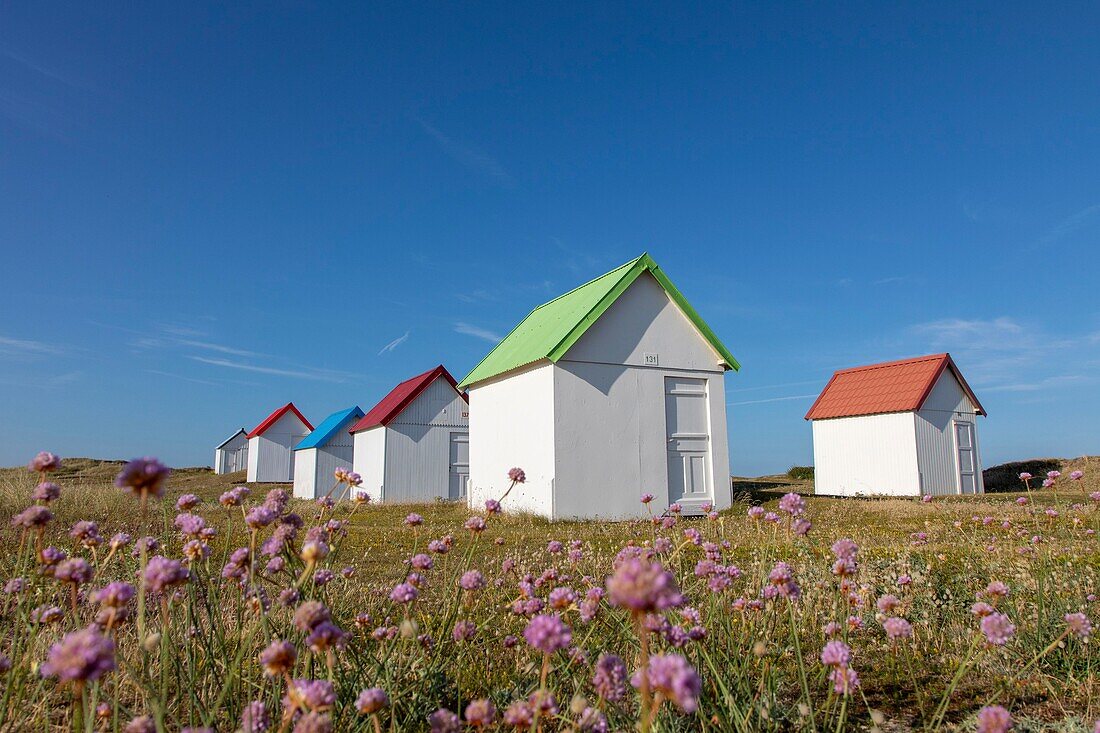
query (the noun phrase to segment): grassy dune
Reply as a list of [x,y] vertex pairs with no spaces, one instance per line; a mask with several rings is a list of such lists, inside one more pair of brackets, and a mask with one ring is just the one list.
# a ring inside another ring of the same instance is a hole
[[[589,708],[606,718],[608,730],[634,730],[644,707],[655,710],[654,730],[972,729],[979,708],[996,703],[1011,711],[1019,730],[1090,730],[1100,713],[1100,683],[1090,641],[1067,631],[1065,614],[1083,612],[1100,626],[1100,505],[1088,495],[1100,489],[1100,475],[1079,462],[1065,463],[1058,490],[933,501],[805,498],[812,528],[804,538],[745,514],[753,503],[775,512],[781,494],[810,487],[781,477],[734,480],[738,502],[717,520],[679,520],[667,528],[649,523],[556,522],[506,514],[489,517],[484,533],[462,528],[472,511],[452,504],[357,507],[346,501],[323,513],[316,504],[292,501],[286,509],[305,520],[281,571],[267,572],[259,548],[273,529],[258,530],[249,592],[220,573],[231,551],[251,544],[243,512],[262,501],[270,486],[255,486],[244,507],[223,508],[217,498],[244,476],[215,476],[203,468],[175,471],[164,496],[143,519],[135,499],[110,484],[121,465],[72,458],[52,478],[64,489],[41,540],[93,564],[97,578],[80,586],[74,612],[69,585],[41,574],[33,556],[33,534],[11,527],[11,518],[28,506],[36,477],[22,469],[0,470],[1,580],[23,576],[27,588],[2,598],[0,652],[12,660],[0,711],[2,730],[64,730],[73,726],[75,687],[39,674],[52,642],[94,621],[98,607],[89,594],[109,580],[135,581],[140,562],[130,544],[107,561],[106,543],[91,551],[68,536],[77,520],[94,520],[105,542],[117,532],[158,537],[162,555],[179,560],[184,540],[173,525],[176,497],[192,492],[204,500],[194,512],[217,530],[207,560],[191,563],[191,580],[164,597],[148,596],[143,610],[116,628],[116,668],[83,690],[85,729],[123,730],[132,717],[150,715],[157,730],[178,731],[190,725],[234,732],[249,701],[264,701],[274,730],[304,728],[309,721],[287,714],[286,678],[266,676],[257,657],[273,638],[286,639],[299,651],[291,677],[330,680],[338,698],[315,711],[339,730],[427,730],[429,714],[442,706],[461,713],[475,699],[488,698],[498,710],[491,728],[514,729],[501,721],[504,708],[544,688],[555,696],[558,711],[539,713],[542,730],[601,730]],[[646,639],[649,654],[681,654],[699,675],[698,710],[684,713],[668,695],[647,698],[630,686],[620,701],[602,699],[590,681],[600,654],[618,654],[632,673],[642,663],[640,636],[627,611],[602,599],[592,620],[581,620],[580,605],[590,587],[602,588],[618,551],[630,545],[658,548],[656,559],[673,574],[692,613],[668,608]],[[569,588],[578,596],[560,611],[573,636],[568,648],[545,656],[523,640],[528,619],[512,612],[526,579],[526,594],[548,604],[553,588]],[[343,648],[313,651],[278,596],[301,577],[300,600],[320,599],[349,638]],[[861,685],[844,695],[835,692],[820,658],[828,622],[839,622]],[[410,573],[409,558],[446,534],[455,539],[450,553],[434,555],[413,604],[391,602],[390,591]],[[307,529],[333,519],[348,523],[327,536],[333,552],[308,573],[298,555]],[[988,644],[970,607],[980,596],[1006,615],[1016,629],[1004,645]],[[786,561],[801,592],[796,601],[778,597],[753,610],[777,561]],[[858,543],[857,569],[845,594],[833,572],[832,542],[844,536]],[[711,590],[706,569],[696,574],[708,541],[721,567],[736,566],[741,573],[722,590]],[[353,704],[361,689],[384,688],[392,704],[374,715],[359,715]],[[888,639],[882,622],[894,615],[911,623],[912,637]],[[483,573],[485,587],[463,592],[457,579],[472,568]],[[34,610],[53,605],[63,612],[56,624],[33,624]],[[993,580],[1008,585],[1007,597],[981,595]],[[455,626],[468,620],[475,630],[469,639],[455,640]],[[884,615],[875,604],[886,593],[901,603]],[[312,572],[327,567],[336,578],[318,587]],[[410,511],[423,516],[423,524],[412,528],[402,521]],[[1086,471],[1081,482],[1065,479],[1077,467]],[[560,554],[547,549],[552,540],[564,543]]]

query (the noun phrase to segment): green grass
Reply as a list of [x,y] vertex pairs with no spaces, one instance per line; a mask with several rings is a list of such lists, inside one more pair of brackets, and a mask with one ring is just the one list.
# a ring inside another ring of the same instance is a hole
[[[1100,713],[1100,685],[1090,645],[1070,637],[1035,659],[1064,630],[1063,614],[1083,610],[1100,623],[1091,594],[1100,594],[1100,550],[1090,530],[1100,530],[1100,514],[1086,492],[1097,490],[1096,476],[1053,492],[1035,492],[1027,509],[1013,503],[1019,492],[923,503],[898,499],[806,499],[813,530],[803,539],[746,518],[750,502],[774,510],[782,492],[810,485],[781,477],[735,480],[737,504],[718,521],[683,520],[669,530],[648,523],[550,522],[527,516],[497,515],[477,538],[461,528],[471,510],[455,505],[336,507],[333,516],[351,521],[326,563],[334,570],[353,566],[355,574],[320,588],[306,582],[303,594],[324,601],[352,640],[329,664],[324,654],[311,654],[276,596],[302,568],[296,554],[288,558],[289,573],[268,576],[257,569],[257,583],[274,603],[266,614],[257,614],[237,587],[219,578],[226,553],[248,543],[240,511],[218,507],[216,498],[243,476],[218,477],[201,468],[176,471],[165,499],[143,520],[134,499],[109,484],[121,465],[74,459],[54,478],[65,488],[43,542],[92,559],[66,535],[75,520],[93,519],[106,538],[118,531],[161,538],[163,554],[179,558],[182,541],[171,525],[177,495],[194,492],[205,500],[198,512],[220,530],[208,564],[193,567],[193,578],[163,616],[156,601],[148,607],[147,634],[162,634],[156,646],[140,638],[132,622],[118,630],[118,668],[93,690],[112,707],[103,729],[119,731],[132,715],[155,714],[168,732],[201,723],[232,732],[247,700],[263,699],[277,716],[284,683],[264,676],[255,658],[272,637],[288,638],[301,650],[294,677],[332,677],[339,697],[333,714],[337,730],[371,730],[372,721],[357,715],[351,705],[360,689],[378,684],[394,702],[379,722],[396,730],[426,728],[426,716],[441,705],[459,711],[472,699],[489,696],[500,708],[537,690],[542,659],[521,641],[526,620],[509,612],[523,574],[557,576],[535,590],[543,600],[554,586],[602,587],[616,553],[627,544],[648,545],[658,536],[672,540],[674,549],[661,555],[708,631],[705,638],[675,650],[657,635],[650,640],[656,650],[684,654],[703,678],[699,712],[681,716],[666,702],[657,717],[658,730],[791,730],[873,726],[871,709],[884,716],[883,730],[933,729],[933,716],[978,632],[969,606],[992,579],[1007,582],[1012,592],[1000,605],[1018,629],[1007,646],[981,650],[946,702],[946,727],[970,726],[979,707],[995,700],[1011,709],[1022,729],[1085,730]],[[34,478],[22,470],[0,470],[0,515],[7,552],[0,560],[0,580],[19,573],[30,580],[26,594],[3,602],[1,653],[10,656],[0,730],[65,730],[72,724],[71,689],[36,673],[52,642],[94,618],[95,605],[85,599],[55,627],[29,624],[30,609],[47,603],[68,609],[68,591],[32,568],[9,518],[27,506]],[[588,661],[557,653],[547,679],[562,711],[544,729],[564,730],[574,722],[569,703],[578,694],[595,706],[590,667],[602,651],[619,654],[633,670],[640,645],[625,612],[604,602],[594,622],[582,623],[575,608],[563,613]],[[862,683],[861,693],[847,700],[832,694],[818,655],[824,642],[823,625],[854,614],[866,627],[847,636]],[[420,598],[408,614],[387,595],[406,576],[409,556],[449,532],[455,539],[454,550],[437,558]],[[683,540],[685,528],[695,528],[709,541],[729,543],[720,561],[740,567],[743,576],[718,595],[692,572],[703,550]],[[736,598],[756,599],[777,560],[789,562],[803,595],[789,610],[779,601],[760,611],[736,611]],[[847,606],[830,571],[832,541],[849,536],[861,546],[855,592],[862,606]],[[915,627],[912,640],[892,644],[885,638],[873,601],[885,592],[902,597],[902,613]],[[636,695],[603,707],[613,730],[630,730],[638,719]],[[138,563],[128,552],[103,566],[93,588],[110,579],[132,580]],[[469,567],[482,570],[490,585],[474,595],[459,593],[456,578]],[[576,563],[546,550],[549,540],[582,542],[584,557]],[[479,627],[474,641],[454,642],[450,632],[458,619],[469,619]],[[318,510],[314,503],[292,502],[309,527]],[[410,510],[423,515],[424,525],[415,530],[401,523]],[[405,635],[430,634],[435,642],[427,648]],[[253,504],[271,487],[254,487]],[[900,575],[912,576],[911,586],[898,588]],[[669,623],[684,624],[677,612],[668,611]],[[514,572],[501,572],[504,560],[515,561]],[[521,638],[514,648],[503,642],[510,635]],[[1056,520],[1041,513],[1056,505]]]

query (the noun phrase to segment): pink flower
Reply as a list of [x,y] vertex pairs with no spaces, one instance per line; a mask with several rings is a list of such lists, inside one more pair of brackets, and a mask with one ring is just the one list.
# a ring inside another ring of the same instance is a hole
[[572,640],[572,631],[561,619],[557,614],[546,614],[533,617],[529,622],[524,632],[524,637],[530,646],[546,654],[551,654],[561,649],[567,648]]
[[390,702],[388,695],[384,690],[378,687],[362,690],[356,701],[355,705],[360,714],[370,714],[375,713],[389,706]]
[[422,525],[424,520],[422,516],[414,512],[407,515],[404,521],[406,525],[414,527]]
[[835,640],[827,643],[824,647],[821,653],[821,660],[823,665],[833,667],[847,666],[849,664],[851,653],[850,647],[842,641]]
[[1078,481],[1082,479],[1084,475],[1083,471],[1079,470],[1076,470],[1070,473],[1069,478],[1074,481]]
[[982,618],[980,624],[982,633],[984,634],[988,643],[995,646],[1002,646],[1013,638],[1015,631],[1015,627],[1011,622],[1007,615],[1000,613],[992,613]]
[[163,495],[165,482],[172,470],[153,457],[148,457],[134,459],[126,463],[114,482],[116,487],[127,489],[136,496],[152,496],[159,497]]
[[1083,613],[1078,612],[1064,615],[1064,619],[1067,625],[1067,629],[1073,634],[1082,639],[1088,639],[1091,633],[1092,627],[1089,618]]
[[45,451],[41,451],[28,463],[28,470],[39,473],[47,473],[57,471],[61,466],[61,458],[55,454]]
[[646,493],[641,496],[641,503],[648,504],[652,502],[654,498],[654,495],[650,493]]
[[882,624],[888,638],[892,641],[897,641],[901,639],[912,637],[913,630],[911,624],[905,619],[898,617],[889,617]]
[[977,718],[977,733],[1006,733],[1013,727],[1013,723],[1010,713],[1003,707],[995,705],[983,707],[979,712]]
[[465,717],[468,724],[476,728],[480,728],[490,726],[495,719],[496,713],[495,707],[491,701],[487,699],[476,699],[467,706],[465,712]]
[[116,668],[115,659],[115,644],[111,639],[100,634],[94,626],[67,634],[60,642],[51,645],[47,660],[40,668],[40,672],[43,677],[55,677],[62,681],[83,681],[96,680]]
[[659,563],[633,557],[618,564],[612,575],[608,577],[605,583],[610,603],[637,613],[663,610],[681,605],[683,601],[674,576],[663,568]]
[[509,480],[520,484],[525,483],[526,478],[524,470],[515,466],[509,470],[507,475]]
[[638,671],[631,680],[635,687],[641,687],[641,675],[646,675],[651,689],[664,695],[685,713],[693,713],[698,707],[698,700],[701,690],[701,680],[695,670],[684,657],[676,654],[660,654],[650,657],[646,666]]
[[779,500],[779,509],[789,514],[793,517],[801,515],[805,510],[806,504],[803,498],[797,493],[792,492],[785,495]]

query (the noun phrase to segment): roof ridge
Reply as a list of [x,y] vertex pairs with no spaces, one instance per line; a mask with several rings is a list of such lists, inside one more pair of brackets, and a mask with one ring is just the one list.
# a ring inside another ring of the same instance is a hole
[[621,270],[629,268],[635,265],[645,257],[647,253],[643,252],[641,255],[628,262],[589,280],[558,296],[535,307],[531,312],[536,311],[572,294],[579,290]]
[[950,357],[948,352],[907,358],[852,367],[836,370],[835,373],[840,374],[898,366],[926,361],[939,361]]

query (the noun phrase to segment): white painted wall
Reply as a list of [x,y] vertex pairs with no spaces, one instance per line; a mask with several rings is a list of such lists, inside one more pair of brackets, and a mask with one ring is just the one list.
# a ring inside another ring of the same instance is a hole
[[352,436],[354,443],[354,456],[353,461],[354,471],[364,479],[359,489],[368,493],[372,501],[381,501],[386,461],[386,428],[382,425],[356,433]]
[[293,466],[294,461],[292,448],[306,436],[310,431],[292,411],[288,412],[262,434],[249,439],[247,482],[292,482],[294,477]]
[[234,437],[222,446],[215,450],[214,469],[215,474],[223,474],[246,470],[247,466],[248,439],[244,433],[238,432]]
[[956,421],[968,422],[974,425],[976,473],[979,494],[984,492],[981,474],[980,448],[977,435],[977,417],[976,408],[950,369],[946,369],[939,379],[920,410],[915,415],[916,447],[922,494],[943,495],[960,493],[955,426]]
[[554,415],[554,365],[545,361],[475,385],[469,391],[470,473],[469,504],[479,510],[487,499],[499,499],[509,487],[507,472],[514,466],[525,470],[527,482],[515,487],[504,502],[505,509],[516,511],[525,511],[548,516],[553,516],[552,495],[555,477]]
[[912,412],[816,420],[812,422],[815,475],[815,493],[823,495],[884,495],[915,496],[920,494],[914,416]]
[[314,448],[294,451],[294,462],[293,495],[297,498],[312,499],[316,498],[317,459],[318,451]]

